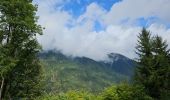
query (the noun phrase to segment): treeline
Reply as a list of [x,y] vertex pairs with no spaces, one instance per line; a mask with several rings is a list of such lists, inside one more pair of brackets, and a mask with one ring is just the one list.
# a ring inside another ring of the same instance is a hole
[[150,96],[145,93],[144,88],[144,87],[137,85],[131,85],[127,83],[121,83],[123,84],[115,85],[114,85],[103,90],[103,92],[96,94],[91,93],[86,91],[69,91],[65,93],[54,94],[50,94],[42,96],[43,97],[35,98],[38,100],[154,100],[154,99],[150,97]]
[[141,32],[138,37],[138,41],[136,49],[136,52],[139,56],[137,61],[138,65],[136,70],[134,79],[131,84],[125,83],[118,85],[113,85],[112,87],[106,88],[103,92],[98,94],[94,94],[84,91],[70,91],[65,93],[53,94],[48,94],[44,93],[43,84],[43,75],[42,66],[37,56],[37,55],[41,50],[41,48],[37,41],[36,35],[42,35],[42,30],[41,26],[37,25],[37,15],[36,17],[37,6],[32,4],[32,0],[0,0],[0,100],[14,100],[25,99],[30,100],[34,99],[45,100],[169,100],[170,98],[170,54],[167,43],[159,36],[151,36],[151,33],[144,28]]

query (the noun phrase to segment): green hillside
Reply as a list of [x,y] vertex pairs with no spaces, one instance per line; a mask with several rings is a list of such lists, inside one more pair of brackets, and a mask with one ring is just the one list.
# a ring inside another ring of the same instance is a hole
[[62,53],[55,53],[51,51],[48,52],[40,54],[41,61],[44,67],[45,71],[45,89],[48,93],[51,92],[55,92],[57,93],[62,91],[64,92],[70,90],[86,90],[94,92],[98,92],[104,88],[109,86],[115,83],[118,83],[125,80],[129,80],[130,76],[121,74],[115,71],[114,68],[110,68],[109,64],[105,64],[104,62],[98,62],[88,58],[82,57],[83,58],[76,57],[78,58],[73,58],[64,56]]

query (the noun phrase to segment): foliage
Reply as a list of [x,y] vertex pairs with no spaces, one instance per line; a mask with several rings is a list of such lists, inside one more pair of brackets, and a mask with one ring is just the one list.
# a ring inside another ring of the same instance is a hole
[[0,92],[0,99],[2,98],[9,99],[26,98],[24,97],[30,98],[34,97],[40,94],[40,93],[39,89],[41,76],[40,77],[41,71],[41,66],[39,61],[37,57],[37,54],[41,49],[36,39],[36,35],[40,34],[41,36],[42,32],[42,27],[36,24],[37,20],[36,14],[37,8],[37,6],[32,4],[32,0],[0,0],[0,53],[0,81],[1,85]]
[[147,93],[144,92],[144,88],[140,86],[133,86],[126,83],[123,83],[119,85],[114,85],[105,89],[102,93],[95,95],[88,92],[82,91],[71,91],[64,93],[54,94],[43,96],[45,97],[38,98],[35,100],[153,100],[152,98],[145,94]]
[[152,96],[162,100],[167,100],[169,99],[165,99],[169,97],[170,99],[170,71],[169,54],[170,54],[167,43],[160,37],[159,36],[155,36],[154,38],[153,36],[153,51],[154,59],[153,57],[154,64],[153,71],[151,77],[151,79],[153,83],[152,89],[150,90],[152,90],[152,94],[151,94]]
[[38,98],[36,99],[39,100],[95,100],[95,96],[90,93],[89,93],[85,91],[69,91],[65,93],[61,93],[56,95],[52,94],[54,95],[48,95],[44,97]]
[[[42,86],[44,82],[42,82],[42,66],[38,58],[38,53],[40,52],[41,48],[37,41],[36,36],[42,34],[42,29],[40,25],[37,25],[37,21],[38,17],[36,16],[37,6],[32,4],[32,0],[0,0],[0,99],[6,100],[31,99],[35,98],[39,100],[154,100],[168,100],[170,97],[170,51],[166,42],[161,37],[157,36],[151,37],[151,33],[144,28],[142,30],[138,37],[137,51],[136,52],[139,57],[138,61],[138,66],[136,70],[135,79],[135,84],[131,84],[123,83],[118,85],[114,85],[106,89],[96,97],[96,92],[101,91],[104,87],[109,86],[113,83],[118,83],[124,79],[128,78],[124,75],[118,73],[111,68],[106,68],[106,64],[105,66],[104,63],[95,61],[87,58],[71,58],[61,55],[55,58],[52,52],[49,57],[41,59],[41,62],[45,65],[45,84],[44,91],[48,94],[42,97],[36,97],[41,95],[43,90]],[[133,67],[129,70],[127,66],[125,71],[122,70],[122,73],[130,74]],[[77,89],[85,89],[85,91],[67,91],[70,90],[75,90]],[[119,71],[122,64],[121,63],[117,69]],[[88,92],[87,91],[93,92],[93,94]],[[53,94],[50,94],[52,90]]]
[[107,87],[115,83],[117,84],[123,80],[128,80],[129,77],[126,76],[116,72],[114,70],[102,65],[100,62],[95,61],[91,59],[85,58],[70,58],[66,56],[61,53],[57,53],[53,51],[49,52],[40,54],[40,58],[44,66],[45,72],[45,76],[46,86],[45,86],[47,94],[48,93],[52,92],[54,93],[65,92],[69,90],[81,90],[81,89],[90,91],[96,93],[101,91],[105,88],[103,87]]
[[137,53],[139,56],[138,64],[139,64],[136,71],[136,79],[135,77],[136,84],[139,84],[144,86],[146,92],[152,97],[156,99],[163,100],[167,100],[164,98],[166,98],[170,97],[169,93],[170,91],[170,83],[169,85],[170,79],[170,71],[169,54],[170,54],[168,49],[167,48],[168,46],[165,40],[164,42],[161,37],[157,36],[151,38],[150,32],[149,32],[145,29],[143,29],[138,38],[139,38],[137,48]]
[[147,84],[148,81],[146,80],[149,80],[150,70],[152,67],[152,62],[153,64],[152,60],[153,54],[152,56],[151,36],[150,32],[149,32],[144,28],[143,28],[141,33],[140,33],[138,37],[139,39],[138,38],[138,43],[136,47],[137,51],[135,52],[138,54],[139,58],[137,62],[138,62],[138,67],[136,71],[136,81],[143,83],[141,84],[146,84],[145,87],[149,87],[147,86],[148,82]]
[[100,100],[152,100],[152,98],[147,95],[146,94],[143,87],[138,85],[130,85],[126,83],[122,83],[122,84],[117,85],[119,86],[115,86],[113,85],[112,87],[106,88],[102,94],[101,95]]

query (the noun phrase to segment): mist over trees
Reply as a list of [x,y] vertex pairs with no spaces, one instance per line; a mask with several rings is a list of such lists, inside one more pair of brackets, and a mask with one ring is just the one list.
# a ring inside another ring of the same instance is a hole
[[[36,36],[38,35],[42,35],[42,27],[37,24],[38,17],[36,16],[37,6],[32,4],[32,0],[0,0],[0,100],[24,100],[22,99],[31,100],[93,100],[170,100],[170,50],[168,49],[168,45],[159,35],[152,36],[150,32],[144,28],[138,36],[138,40],[136,48],[136,52],[138,56],[137,64],[135,72],[134,79],[130,82],[124,82],[120,84],[112,84],[114,85],[104,89],[99,93],[92,93],[88,91],[84,90],[72,90],[64,92],[54,93],[50,91],[52,93],[44,93],[43,67],[38,57],[39,52],[41,51],[41,47],[38,42]],[[64,82],[60,82],[62,87],[58,87],[64,90],[65,85],[61,84]],[[58,77],[56,76],[53,74],[54,77]]]
[[80,91],[80,90],[67,91],[64,93],[47,94],[37,99],[42,100],[54,99],[55,100],[80,100],[78,99],[87,100],[138,100],[169,100],[170,96],[169,82],[170,80],[170,65],[169,61],[170,57],[170,53],[166,41],[161,38],[160,36],[156,35],[157,36],[152,36],[150,31],[146,30],[146,28],[143,28],[139,34],[138,36],[138,40],[136,48],[136,54],[138,55],[138,59],[136,61],[137,64],[134,76],[134,79],[129,82],[125,82],[118,84],[114,84],[110,87],[106,88],[101,92],[97,93],[88,92],[87,90]]

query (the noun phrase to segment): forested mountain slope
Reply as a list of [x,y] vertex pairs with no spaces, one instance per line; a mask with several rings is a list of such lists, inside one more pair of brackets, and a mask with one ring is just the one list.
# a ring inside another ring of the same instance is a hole
[[128,81],[132,76],[135,64],[134,65],[135,62],[128,58],[122,55],[118,54],[113,54],[113,53],[109,55],[110,61],[96,61],[86,57],[78,57],[72,58],[74,57],[68,57],[61,53],[59,52],[50,51],[42,53],[39,56],[44,67],[45,71],[45,90],[48,92],[58,92],[71,90],[76,89],[80,90],[82,89],[90,91],[97,92],[101,90],[106,87],[110,86],[110,85],[118,83],[122,81]]

